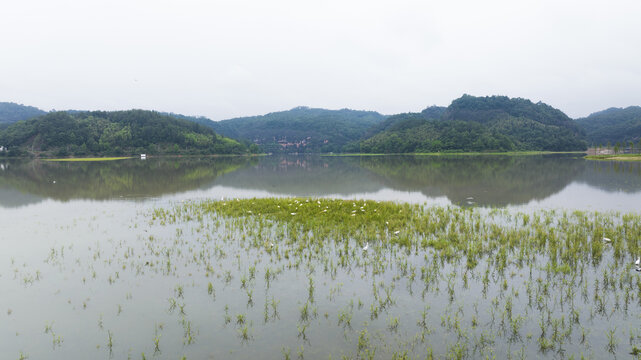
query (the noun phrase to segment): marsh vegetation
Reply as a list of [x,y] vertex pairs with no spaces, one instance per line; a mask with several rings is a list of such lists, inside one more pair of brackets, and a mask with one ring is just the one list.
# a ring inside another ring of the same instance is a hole
[[403,358],[581,358],[604,358],[639,354],[641,335],[638,326],[641,297],[641,273],[635,270],[634,261],[640,253],[641,221],[639,214],[571,211],[530,211],[432,206],[402,203],[314,198],[224,199],[213,201],[191,201],[141,210],[120,226],[79,215],[71,224],[48,224],[64,233],[49,250],[15,256],[0,273],[2,285],[10,291],[1,303],[7,310],[1,335],[15,340],[3,344],[3,352],[16,358],[67,357],[83,356],[142,359],[165,358],[349,358],[374,359]]

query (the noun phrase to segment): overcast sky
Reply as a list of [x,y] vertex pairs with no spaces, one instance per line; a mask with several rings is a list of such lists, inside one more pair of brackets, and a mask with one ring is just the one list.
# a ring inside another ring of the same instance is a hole
[[214,120],[279,111],[301,105],[334,109],[345,108],[373,110],[386,114],[421,110],[430,105],[446,105],[465,93],[478,96],[504,95],[542,101],[562,110],[574,118],[614,106],[641,105],[641,0],[578,1],[458,0],[439,1],[257,0],[204,1],[122,0],[6,0],[0,9],[0,99],[48,109],[112,110],[138,108],[206,116]]

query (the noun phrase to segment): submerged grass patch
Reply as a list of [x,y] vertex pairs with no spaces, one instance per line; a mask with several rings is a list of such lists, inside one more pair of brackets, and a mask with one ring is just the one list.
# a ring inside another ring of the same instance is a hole
[[[534,256],[546,256],[549,262],[546,266],[557,272],[568,274],[583,262],[599,263],[606,248],[613,250],[616,259],[629,258],[639,252],[639,242],[641,238],[641,227],[638,215],[632,214],[622,215],[615,213],[606,214],[575,211],[571,213],[552,211],[537,212],[532,214],[520,213],[513,214],[499,209],[487,211],[471,208],[449,207],[428,207],[414,204],[357,200],[347,200],[297,198],[231,199],[219,201],[207,201],[189,204],[173,213],[173,217],[183,214],[213,215],[258,222],[259,230],[270,226],[265,221],[286,226],[288,234],[308,234],[320,244],[329,240],[344,243],[351,239],[363,244],[371,242],[381,245],[397,244],[414,251],[432,249],[447,258],[466,259],[468,268],[473,268],[483,256],[494,255],[500,263],[532,261]],[[619,237],[618,241],[612,244],[603,243],[602,239],[609,236]],[[159,210],[155,215],[165,219],[169,213]]]

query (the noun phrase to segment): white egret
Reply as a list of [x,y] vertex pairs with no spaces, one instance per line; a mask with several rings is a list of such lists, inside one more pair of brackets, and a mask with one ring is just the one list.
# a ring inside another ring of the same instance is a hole
[[362,250],[365,251],[367,251],[369,247],[369,243],[367,241],[366,244],[363,248]]
[[607,243],[610,243],[612,240],[606,237],[603,237],[603,241]]
[[638,268],[641,264],[641,257],[638,257],[635,262],[635,264]]

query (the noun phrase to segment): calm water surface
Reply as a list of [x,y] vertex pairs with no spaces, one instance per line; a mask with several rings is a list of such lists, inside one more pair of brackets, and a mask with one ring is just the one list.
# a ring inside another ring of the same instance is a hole
[[[325,358],[356,357],[361,326],[368,325],[370,341],[382,343],[374,358],[389,358],[397,348],[411,348],[411,357],[424,356],[425,343],[411,345],[419,312],[425,309],[426,300],[392,281],[401,262],[419,265],[424,259],[417,254],[401,256],[392,248],[389,254],[390,271],[377,278],[358,265],[329,276],[308,267],[294,267],[235,241],[245,236],[219,228],[210,232],[226,241],[202,243],[203,225],[165,226],[149,219],[155,208],[168,208],[189,200],[278,196],[315,197],[383,200],[469,207],[501,207],[513,211],[552,209],[640,212],[641,206],[641,163],[584,161],[579,155],[421,157],[409,156],[353,157],[291,156],[248,158],[161,158],[85,163],[60,163],[0,159],[0,285],[4,291],[0,299],[0,353],[4,359],[19,359],[22,353],[30,359],[139,358],[207,358]],[[353,303],[366,298],[377,281],[382,281],[381,292],[394,285],[396,312],[388,312],[373,320],[369,304]],[[449,304],[443,291],[430,302],[433,323],[441,323],[440,313],[457,312],[457,305],[470,311],[471,304]],[[303,323],[298,312],[306,302],[309,274],[316,274],[316,313]],[[522,351],[531,357],[543,355],[527,347],[496,341],[491,351],[500,358]],[[447,341],[449,335],[435,331],[428,344],[443,357],[447,349],[437,346]],[[595,358],[603,351],[603,321],[594,325]],[[270,268],[282,270],[269,288],[264,273]],[[242,286],[252,265],[258,273],[250,286]],[[213,257],[212,271],[203,270],[202,254]],[[353,317],[349,326],[337,319],[349,309]],[[247,341],[239,335],[247,323],[252,337]],[[548,357],[565,358],[571,351],[544,354]],[[215,300],[207,291],[207,284],[213,283]],[[441,269],[443,275],[454,269],[449,263]],[[473,286],[464,290],[472,295],[479,290]],[[472,357],[482,357],[489,353],[467,353]],[[403,325],[394,329],[395,318]],[[515,269],[514,276],[527,276]],[[522,332],[537,332],[535,326]],[[594,270],[599,274],[605,265]]]
[[481,156],[421,157],[411,156],[341,157],[297,156],[249,158],[172,158],[84,163],[55,163],[36,161],[14,161],[0,160],[0,208],[12,209],[54,201],[97,200],[103,201],[126,200],[153,202],[203,198],[287,196],[349,198],[400,201],[448,205],[524,208],[557,208],[595,210],[638,211],[641,198],[641,164],[637,162],[608,162],[586,161],[577,155],[546,155],[542,156]]

